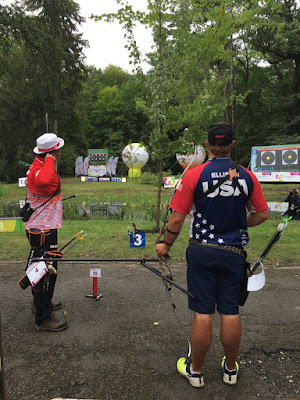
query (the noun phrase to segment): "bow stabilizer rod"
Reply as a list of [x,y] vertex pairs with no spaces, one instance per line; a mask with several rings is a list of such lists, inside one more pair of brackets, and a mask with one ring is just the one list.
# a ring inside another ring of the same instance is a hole
[[[143,266],[158,276],[190,297],[195,299],[195,296],[179,285],[171,279],[165,276],[161,272],[157,270],[153,267],[148,264],[148,262],[160,262],[160,260],[156,258],[154,259],[121,259],[123,258],[115,259],[104,259],[106,258],[100,259],[76,259],[78,258],[67,259],[47,258],[48,262],[54,261],[59,262],[89,262],[93,263],[104,262],[139,262]],[[32,258],[31,262],[38,262],[44,260],[43,258]]]
[[[68,262],[95,262],[93,263],[102,262],[140,262],[140,263],[145,260],[145,261],[150,262],[159,262],[158,258],[152,259],[129,259],[117,258],[113,259],[101,258],[93,258],[87,259],[83,258],[79,259],[75,258],[65,259],[47,258],[47,261]],[[32,262],[36,262],[44,260],[41,258],[32,258]]]

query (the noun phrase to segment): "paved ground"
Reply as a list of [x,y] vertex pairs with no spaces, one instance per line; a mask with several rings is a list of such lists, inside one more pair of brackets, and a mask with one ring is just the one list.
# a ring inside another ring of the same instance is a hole
[[[48,400],[58,397],[93,399],[193,400],[201,398],[213,400],[226,399],[278,399],[293,400],[300,399],[299,384],[300,359],[299,320],[300,309],[299,288],[300,268],[271,268],[266,269],[267,283],[263,290],[251,295],[245,306],[241,308],[243,335],[239,361],[241,366],[240,378],[237,387],[229,387],[222,383],[220,365],[223,353],[218,340],[219,318],[215,317],[214,332],[214,343],[208,355],[205,367],[205,387],[200,389],[193,388],[176,370],[176,360],[187,353],[187,343],[185,335],[174,316],[161,279],[138,264],[98,264],[92,266],[101,268],[102,274],[99,284],[104,299],[97,301],[84,297],[92,292],[92,279],[88,276],[91,265],[77,264],[61,264],[55,299],[63,301],[63,310],[69,323],[69,329],[59,333],[38,332],[34,330],[30,289],[23,291],[17,286],[18,279],[22,276],[24,267],[22,263],[0,262],[0,292],[2,320],[2,334],[6,400]],[[172,292],[177,308],[177,313],[189,334],[191,315],[186,306],[186,296],[174,288]],[[173,270],[175,280],[185,286],[185,265],[174,265]]]

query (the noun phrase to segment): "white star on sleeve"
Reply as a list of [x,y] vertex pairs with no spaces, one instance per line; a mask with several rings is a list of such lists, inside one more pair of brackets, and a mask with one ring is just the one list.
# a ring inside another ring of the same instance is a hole
[[224,243],[224,240],[221,238],[219,238],[218,241],[220,244]]
[[195,235],[196,239],[199,239],[201,237],[199,236],[201,235],[197,234]]
[[203,243],[207,243],[207,240],[205,239],[202,240]]
[[213,230],[215,229],[215,225],[210,225],[210,229]]
[[207,220],[205,219],[203,219],[202,223],[205,224],[207,224]]
[[198,223],[194,226],[197,228],[200,228],[201,225]]
[[208,231],[206,229],[202,229],[201,232],[203,234],[204,234]]
[[214,238],[214,234],[211,233],[209,236],[210,239],[213,239]]
[[198,213],[197,212],[197,217],[200,218],[202,217],[202,214]]

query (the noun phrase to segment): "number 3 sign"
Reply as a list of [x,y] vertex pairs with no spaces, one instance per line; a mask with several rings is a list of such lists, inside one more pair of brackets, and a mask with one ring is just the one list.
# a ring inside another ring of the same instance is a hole
[[129,232],[130,240],[130,247],[145,247],[146,234],[143,232],[141,232],[135,235],[135,241],[133,244],[133,237],[131,233],[132,232]]

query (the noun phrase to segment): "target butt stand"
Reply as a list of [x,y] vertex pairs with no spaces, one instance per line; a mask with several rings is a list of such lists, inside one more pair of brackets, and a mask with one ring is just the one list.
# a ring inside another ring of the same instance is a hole
[[91,268],[90,271],[90,277],[92,277],[93,281],[93,288],[92,295],[86,295],[87,298],[93,298],[97,301],[102,298],[102,294],[101,292],[98,296],[98,278],[102,277],[101,276],[101,269],[97,268]]

